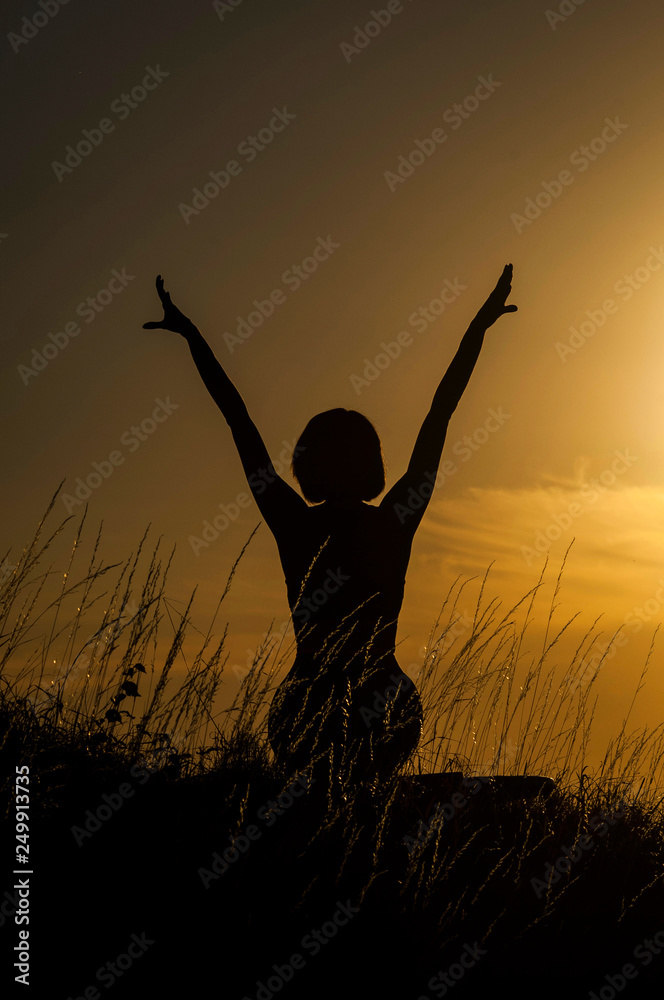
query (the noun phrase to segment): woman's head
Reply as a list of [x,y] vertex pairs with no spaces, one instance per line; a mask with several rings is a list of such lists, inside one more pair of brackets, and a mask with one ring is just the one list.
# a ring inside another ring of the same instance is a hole
[[357,411],[336,408],[319,413],[308,422],[295,447],[291,465],[292,471],[306,499],[313,503],[334,499],[372,500],[385,489],[385,473],[380,440],[375,429],[369,420]]

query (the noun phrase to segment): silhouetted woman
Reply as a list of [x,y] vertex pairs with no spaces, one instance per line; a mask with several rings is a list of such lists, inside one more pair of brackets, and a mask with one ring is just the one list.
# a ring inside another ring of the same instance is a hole
[[306,501],[275,472],[264,444],[241,397],[197,328],[172,303],[159,275],[156,285],[164,310],[164,320],[143,324],[146,329],[163,328],[185,336],[202,380],[230,426],[250,488],[263,517],[275,537],[285,577],[297,645],[295,663],[273,697],[267,728],[276,758],[289,773],[314,766],[314,773],[328,781],[367,780],[395,772],[416,748],[422,729],[422,706],[413,682],[400,668],[395,657],[397,625],[413,538],[431,496],[451,415],[458,404],[478,358],[486,330],[502,315],[517,309],[505,303],[511,289],[512,265],[506,265],[497,285],[471,323],[438,389],[416,440],[408,468],[377,505],[366,503],[383,493],[385,481],[380,441],[372,424],[358,412],[335,408],[312,417],[293,450],[292,470]]

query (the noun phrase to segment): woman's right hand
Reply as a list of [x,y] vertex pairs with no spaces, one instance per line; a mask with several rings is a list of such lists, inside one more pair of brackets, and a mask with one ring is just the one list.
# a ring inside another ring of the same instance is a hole
[[143,324],[143,329],[166,329],[180,334],[186,336],[195,329],[194,325],[177,307],[172,304],[170,294],[164,290],[164,283],[161,275],[157,275],[156,286],[158,294],[164,310],[164,316],[162,320],[158,321],[151,321]]

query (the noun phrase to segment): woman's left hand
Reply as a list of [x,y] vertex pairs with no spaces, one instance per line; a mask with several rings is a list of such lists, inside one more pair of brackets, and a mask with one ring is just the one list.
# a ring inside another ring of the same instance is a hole
[[151,321],[143,324],[143,329],[166,329],[180,334],[184,336],[195,328],[192,323],[177,307],[172,304],[170,294],[164,290],[164,283],[161,275],[158,275],[156,281],[156,288],[164,310],[164,316],[162,320],[158,321]]

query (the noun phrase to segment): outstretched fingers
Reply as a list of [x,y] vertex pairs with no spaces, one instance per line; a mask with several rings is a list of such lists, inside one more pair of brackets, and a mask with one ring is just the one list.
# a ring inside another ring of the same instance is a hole
[[506,264],[500,277],[497,284],[497,287],[505,285],[510,287],[513,274],[513,268],[512,264]]
[[156,284],[157,291],[161,301],[164,306],[171,304],[171,298],[170,294],[164,290],[164,281],[161,275],[157,275]]
[[164,318],[159,321],[150,321],[143,324],[142,329],[157,329],[164,328],[167,308],[171,305],[169,293],[165,292],[163,278],[159,274],[156,279],[156,288],[161,302],[164,309]]
[[143,329],[164,329],[179,333],[186,338],[193,328],[191,321],[172,303],[170,293],[166,292],[164,288],[164,282],[162,276],[158,275],[156,279],[156,287],[164,312],[163,320],[157,321],[153,321],[143,324]]
[[496,291],[499,291],[502,302],[503,312],[513,312],[518,311],[518,307],[514,305],[504,305],[505,301],[511,292],[512,288],[511,284],[513,273],[513,264],[506,264],[496,287]]

